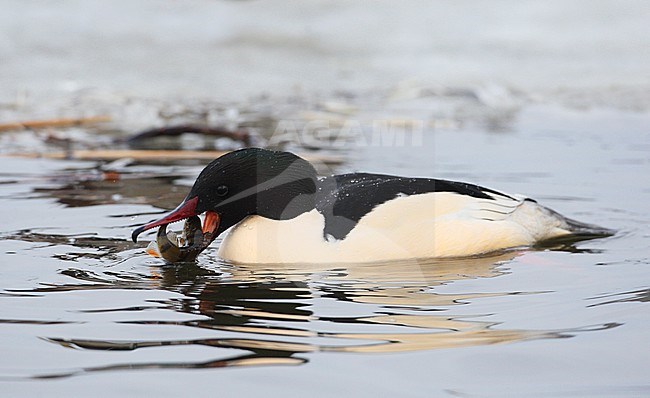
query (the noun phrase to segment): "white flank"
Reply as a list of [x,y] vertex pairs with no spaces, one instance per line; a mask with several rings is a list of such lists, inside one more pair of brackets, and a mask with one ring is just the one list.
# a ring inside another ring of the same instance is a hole
[[494,195],[496,200],[481,199],[449,192],[439,192],[408,196],[401,196],[380,205],[361,219],[344,240],[327,240],[323,238],[324,218],[316,209],[290,220],[278,221],[256,216],[250,216],[235,226],[228,232],[219,248],[218,255],[225,260],[250,263],[284,263],[361,262],[440,257],[461,257],[491,252],[502,249],[530,245],[538,241],[569,233],[562,219],[534,202]]

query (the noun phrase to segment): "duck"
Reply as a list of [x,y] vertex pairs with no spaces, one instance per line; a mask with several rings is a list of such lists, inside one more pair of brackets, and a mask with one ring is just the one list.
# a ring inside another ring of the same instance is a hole
[[184,200],[171,212],[134,230],[131,237],[135,243],[141,232],[204,214],[202,230],[206,238],[205,247],[223,235],[216,255],[222,260],[235,263],[356,263],[431,258],[452,258],[478,256],[521,247],[531,247],[542,242],[568,238],[577,240],[612,235],[612,230],[570,219],[526,196],[509,194],[470,183],[431,178],[409,177],[359,172],[319,177],[313,165],[293,153],[259,148],[245,148],[228,153],[214,160],[202,170]]

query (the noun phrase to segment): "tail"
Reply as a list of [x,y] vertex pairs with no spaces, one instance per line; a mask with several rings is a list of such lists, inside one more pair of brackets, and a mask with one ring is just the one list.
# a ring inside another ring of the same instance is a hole
[[596,238],[599,237],[605,237],[614,235],[616,231],[611,229],[605,228],[597,225],[585,223],[568,218],[564,217],[563,218],[567,226],[567,229],[571,234],[575,236],[592,237]]
[[544,206],[540,206],[541,210],[557,222],[556,231],[561,232],[555,236],[550,237],[544,240],[559,241],[574,241],[607,237],[614,235],[617,231],[596,225],[582,222],[566,217],[555,211]]

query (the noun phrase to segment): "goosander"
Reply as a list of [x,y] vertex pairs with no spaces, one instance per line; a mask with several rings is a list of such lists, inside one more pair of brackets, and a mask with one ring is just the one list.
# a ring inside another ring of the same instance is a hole
[[209,239],[205,246],[226,231],[217,253],[222,260],[245,263],[306,263],[343,262],[350,263],[427,258],[476,256],[511,248],[530,246],[543,241],[566,237],[589,238],[611,235],[611,230],[569,219],[527,197],[508,194],[468,183],[428,178],[413,178],[379,174],[357,173],[318,177],[315,169],[309,162],[292,153],[254,148],[247,148],[225,154],[208,164],[198,177],[184,201],[166,216],[137,228],[132,234],[133,242],[143,231],[206,213],[202,229]]

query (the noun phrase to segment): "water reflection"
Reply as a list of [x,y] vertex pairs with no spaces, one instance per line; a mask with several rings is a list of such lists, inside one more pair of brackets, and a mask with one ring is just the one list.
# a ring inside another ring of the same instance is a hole
[[[521,253],[514,251],[493,256],[451,260],[417,260],[386,263],[343,265],[258,265],[222,263],[216,260],[216,249],[210,248],[196,263],[168,266],[143,254],[142,245],[134,247],[130,241],[64,228],[51,233],[45,228],[2,233],[0,241],[20,242],[22,249],[14,251],[13,264],[50,259],[57,276],[47,275],[34,288],[14,289],[7,287],[0,294],[6,300],[34,300],[26,305],[47,308],[46,313],[32,310],[28,313],[9,312],[0,321],[5,326],[22,327],[50,347],[114,354],[91,366],[70,364],[47,371],[39,367],[24,376],[35,378],[53,378],[119,370],[220,368],[239,366],[301,365],[320,353],[391,353],[498,344],[539,339],[565,338],[579,332],[613,327],[617,324],[558,330],[528,330],[512,329],[486,318],[485,313],[454,315],[454,309],[490,297],[508,297],[532,292],[486,290],[491,292],[441,289],[465,280],[498,278],[508,272],[506,264]],[[154,174],[121,170],[119,174],[105,174],[98,168],[41,177],[28,192],[11,193],[7,198],[49,198],[67,208],[117,204],[147,204],[160,208],[171,208],[181,200],[186,190],[175,183],[191,174],[190,170]],[[115,224],[103,234],[130,228],[132,214],[112,210],[103,214],[111,223],[97,219],[98,224]],[[187,350],[200,347],[201,357],[173,354],[149,354],[168,347]],[[555,242],[554,246],[541,248],[578,252],[571,242]],[[137,362],[132,356],[115,357],[116,352],[133,352],[139,354]],[[132,335],[125,336],[119,332],[126,326]],[[135,300],[128,292],[141,292]]]
[[[250,354],[231,358],[200,362],[188,362],[142,363],[134,364],[130,363],[105,366],[89,367],[60,373],[42,374],[31,377],[33,379],[54,379],[99,372],[126,371],[160,369],[198,369],[221,368],[240,366],[258,366],[299,365],[307,362],[302,359],[292,358],[288,357],[284,358],[280,357],[268,358],[259,357],[254,354]],[[65,348],[68,344],[61,343]],[[56,342],[56,340],[50,340]]]
[[106,173],[94,169],[80,177],[77,172],[69,175],[51,176],[48,180],[53,186],[34,187],[32,197],[43,197],[54,198],[60,203],[68,207],[82,207],[108,204],[147,203],[160,208],[173,208],[183,199],[186,189],[178,187],[174,182],[186,176],[182,174],[158,175],[151,175],[147,173],[114,172]]
[[[163,290],[179,294],[175,299],[147,300],[151,305],[118,305],[79,309],[80,317],[109,316],[115,325],[139,325],[151,327],[179,326],[178,338],[154,339],[148,337],[139,339],[76,338],[71,336],[41,335],[42,340],[70,349],[101,351],[135,351],[173,346],[206,348],[215,351],[215,358],[209,360],[175,361],[173,355],[164,361],[129,362],[34,374],[34,378],[57,378],[95,372],[160,368],[216,368],[240,366],[298,365],[307,362],[314,353],[387,353],[451,348],[570,337],[579,332],[616,327],[612,324],[561,330],[522,330],[500,327],[497,322],[482,320],[483,313],[472,316],[453,316],[453,308],[486,297],[518,295],[523,292],[473,293],[443,293],[436,291],[436,287],[470,279],[495,278],[505,273],[503,265],[517,256],[519,252],[510,252],[490,257],[442,261],[430,260],[354,265],[253,265],[220,263],[211,259],[214,252],[209,252],[196,263],[162,267],[157,262],[138,270],[66,268],[61,273],[77,280],[80,284],[51,285],[29,290],[13,290],[11,294],[52,294],[62,292],[111,289]],[[153,309],[188,315],[185,319],[146,316]],[[215,337],[188,338],[181,330],[201,330]],[[131,313],[130,319],[119,320],[126,313]],[[135,256],[142,265],[144,258],[139,254]],[[116,249],[105,248],[107,253]]]
[[590,300],[597,300],[604,299],[604,301],[593,304],[587,306],[589,307],[593,307],[610,304],[632,302],[650,303],[650,289],[638,289],[640,290],[622,292],[620,293],[608,294],[590,298]]

